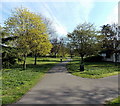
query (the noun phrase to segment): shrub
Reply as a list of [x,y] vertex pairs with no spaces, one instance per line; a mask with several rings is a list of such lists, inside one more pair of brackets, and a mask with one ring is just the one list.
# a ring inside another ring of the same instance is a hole
[[103,59],[103,57],[98,55],[94,56],[91,56],[84,59],[85,62],[101,62]]
[[16,57],[10,53],[8,53],[4,52],[3,54],[2,52],[2,65],[4,69],[4,67],[8,68],[16,63],[16,59],[15,61]]

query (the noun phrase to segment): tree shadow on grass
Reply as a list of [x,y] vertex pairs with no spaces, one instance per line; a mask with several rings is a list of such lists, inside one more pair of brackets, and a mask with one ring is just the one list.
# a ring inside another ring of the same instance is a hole
[[33,72],[40,72],[38,71],[43,72],[45,73],[55,65],[54,63],[49,63],[51,64],[39,64],[35,65],[31,64],[27,64],[27,69],[32,69]]
[[[37,62],[60,62],[60,60],[50,60],[45,59],[41,60],[37,60]],[[33,59],[32,61],[34,61]]]
[[[115,66],[115,63],[113,62],[104,61],[100,62],[85,62],[85,65],[96,65],[107,66],[105,65],[110,66]],[[119,66],[120,66],[120,63],[116,64]]]
[[[28,70],[30,70],[34,72],[45,72],[45,73],[49,71],[47,70],[50,70],[54,65],[55,67],[55,63],[58,67],[65,67],[66,66],[66,62],[67,62],[69,61],[64,61],[60,63],[62,64],[56,64],[56,62],[52,61],[54,62],[50,62],[46,61],[49,63],[45,63],[39,64],[39,63],[35,65],[33,64],[26,64],[26,70],[27,71]],[[16,64],[15,66],[10,69],[17,69],[21,71],[24,71],[23,69],[23,65],[21,64]]]
[[23,65],[21,64],[17,64],[13,67],[11,67],[11,71],[13,69],[17,69],[21,71],[26,71],[30,70],[34,72],[44,72],[45,73],[55,65],[55,63],[50,62],[52,63],[40,64],[35,64],[37,65],[31,64],[26,64],[26,70],[23,70]]

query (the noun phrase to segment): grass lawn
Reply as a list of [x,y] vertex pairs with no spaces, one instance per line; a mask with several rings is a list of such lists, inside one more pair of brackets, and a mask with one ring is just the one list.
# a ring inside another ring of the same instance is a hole
[[22,70],[22,66],[21,64],[17,65],[12,68],[8,69],[4,69],[0,71],[2,71],[2,79],[1,77],[2,81],[2,104],[9,104],[13,103],[21,98],[22,94],[23,95],[41,79],[47,71],[55,65],[55,63],[56,63],[60,62],[60,58],[38,58],[37,61],[37,66],[33,65],[34,61],[34,58],[29,58],[31,57],[27,58],[27,68],[26,70]]
[[120,104],[120,96],[118,96],[118,97],[112,100],[107,102],[108,106],[110,104],[114,104],[112,105],[116,104]]
[[117,66],[114,65],[114,63],[108,62],[85,62],[84,65],[85,65],[84,70],[85,68],[84,72],[80,72],[79,63],[79,61],[80,63],[79,58],[74,58],[73,61],[72,61],[67,64],[67,68],[70,73],[74,75],[86,78],[100,78],[109,76],[118,74],[119,72],[120,74],[120,64]]

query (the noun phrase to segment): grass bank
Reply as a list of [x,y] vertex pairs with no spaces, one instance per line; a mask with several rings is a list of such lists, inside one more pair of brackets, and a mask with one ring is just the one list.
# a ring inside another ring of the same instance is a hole
[[109,104],[114,105],[119,104],[120,106],[120,96],[118,96],[118,97],[112,100],[107,102],[108,105],[111,105]]
[[70,73],[74,75],[86,78],[92,78],[96,79],[97,78],[101,78],[109,76],[116,75],[120,73],[120,64],[117,65],[119,66],[115,66],[115,64],[110,62],[85,62],[84,64],[85,68],[84,66],[85,69],[84,72],[80,72],[79,64],[80,64],[79,58],[74,58],[72,61],[67,64],[67,68]]
[[47,71],[55,65],[55,64],[60,62],[60,58],[38,58],[37,61],[37,65],[33,65],[34,61],[34,58],[27,58],[27,68],[26,70],[22,70],[22,64],[16,65],[12,68],[8,69],[4,69],[0,71],[2,71],[2,79],[1,77],[2,81],[2,104],[10,104],[16,102],[18,100],[29,90],[42,78]]

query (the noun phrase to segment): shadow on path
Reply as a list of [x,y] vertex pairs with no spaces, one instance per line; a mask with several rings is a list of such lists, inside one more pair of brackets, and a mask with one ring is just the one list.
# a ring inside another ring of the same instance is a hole
[[101,104],[105,103],[105,100],[109,98],[114,98],[118,96],[118,81],[116,76],[114,77],[105,78],[101,79],[89,79],[78,77],[72,75],[67,73],[66,64],[69,61],[66,61],[58,64],[51,69],[42,80],[42,81],[38,83],[35,87],[31,89],[31,91],[26,94],[23,98],[16,103],[17,104]]
[[[31,96],[34,97],[29,100],[34,102],[31,103],[36,104],[102,104],[100,103],[104,104],[104,102],[102,101],[104,101],[110,97],[110,94],[112,98],[117,97],[118,93],[118,92],[109,88],[99,89],[100,88],[95,88],[91,90],[87,91],[88,90],[84,90],[79,87],[75,87],[74,89],[63,87],[58,89],[57,89],[53,91],[54,90],[38,90],[36,91],[37,95],[39,96],[33,95],[36,93],[34,92],[33,92],[34,94],[29,95]],[[25,103],[24,100],[23,103]],[[19,103],[22,104],[22,102]],[[30,102],[26,103],[29,104],[29,103]]]

